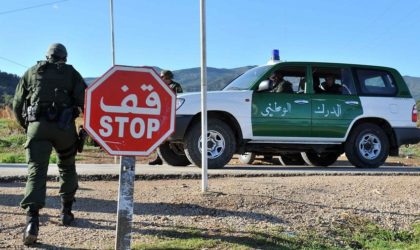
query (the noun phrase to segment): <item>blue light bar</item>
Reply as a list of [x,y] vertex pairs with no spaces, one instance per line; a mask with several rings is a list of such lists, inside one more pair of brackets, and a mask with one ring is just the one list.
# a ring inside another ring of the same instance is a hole
[[272,52],[272,60],[275,61],[279,61],[280,59],[279,55],[279,51],[278,49],[274,49]]

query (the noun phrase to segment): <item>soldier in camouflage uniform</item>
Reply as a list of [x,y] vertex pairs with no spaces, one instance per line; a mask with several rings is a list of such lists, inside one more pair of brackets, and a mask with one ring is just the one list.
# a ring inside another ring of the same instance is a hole
[[180,84],[174,81],[173,80],[173,74],[171,71],[167,70],[163,70],[161,73],[161,77],[166,84],[176,93],[182,93],[183,91],[183,90]]
[[78,187],[78,179],[75,167],[75,161],[77,134],[74,120],[78,116],[84,105],[84,94],[86,85],[82,77],[71,65],[67,64],[67,49],[61,44],[57,43],[50,46],[46,55],[47,60],[41,61],[26,71],[17,86],[13,102],[13,109],[18,122],[27,132],[27,139],[25,146],[28,165],[28,176],[24,197],[20,204],[27,212],[27,223],[23,237],[24,244],[29,245],[36,242],[39,229],[39,210],[45,206],[47,173],[52,147],[56,151],[58,158],[57,164],[59,169],[60,187],[59,192],[62,204],[61,219],[63,225],[69,225],[75,219],[71,211],[75,194]]
[[279,70],[275,70],[270,77],[270,80],[273,84],[273,88],[271,91],[271,92],[280,93],[294,93],[293,88],[293,84],[288,81],[284,80],[282,72]]
[[[161,77],[166,84],[177,94],[178,93],[182,93],[183,91],[181,85],[173,80],[173,74],[171,71],[167,70],[163,70],[162,72],[161,70]],[[155,159],[149,162],[148,164],[151,165],[162,165],[163,163],[162,159],[160,158],[158,154],[157,154]]]

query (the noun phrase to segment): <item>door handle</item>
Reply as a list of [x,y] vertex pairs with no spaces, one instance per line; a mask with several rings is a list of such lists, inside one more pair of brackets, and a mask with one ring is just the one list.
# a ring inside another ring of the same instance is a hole
[[345,101],[345,104],[352,105],[359,105],[359,102],[357,101]]
[[295,100],[294,103],[299,104],[307,104],[310,102],[306,100]]

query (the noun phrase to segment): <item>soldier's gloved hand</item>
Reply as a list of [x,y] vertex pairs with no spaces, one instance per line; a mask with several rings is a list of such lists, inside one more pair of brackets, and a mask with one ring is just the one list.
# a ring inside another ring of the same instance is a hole
[[86,131],[84,130],[83,126],[80,125],[78,131],[77,147],[77,150],[80,154],[83,150],[85,141],[88,135]]

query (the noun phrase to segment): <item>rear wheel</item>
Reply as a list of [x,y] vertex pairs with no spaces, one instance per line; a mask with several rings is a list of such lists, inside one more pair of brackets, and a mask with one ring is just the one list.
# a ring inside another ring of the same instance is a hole
[[353,130],[348,139],[346,143],[345,148],[346,155],[349,161],[355,166],[361,168],[376,168],[382,165],[386,160],[388,156],[389,152],[389,140],[386,134],[382,128],[375,124],[367,123],[358,126]]
[[300,153],[286,153],[288,154],[282,153],[278,158],[283,166],[298,165],[304,165],[305,163]]
[[178,144],[171,144],[168,142],[164,142],[166,143],[161,144],[158,149],[158,153],[160,157],[163,161],[169,165],[174,166],[186,166],[191,164],[185,154],[183,154],[182,150],[182,145]]
[[326,167],[335,163],[337,159],[340,155],[340,153],[336,152],[321,153],[313,152],[302,152],[301,155],[304,161],[309,165],[315,166]]
[[238,160],[239,158],[240,163],[245,164],[252,164],[254,161],[256,156],[255,153],[250,152],[246,152],[246,153],[239,155]]
[[[231,159],[236,148],[236,142],[234,134],[232,130],[224,121],[217,119],[209,119],[208,124],[207,138],[208,140],[207,146],[208,166],[209,169],[214,169],[223,168]],[[201,123],[196,122],[185,136],[184,145],[185,154],[190,161],[197,166],[201,167],[201,146],[202,142],[201,137]]]

